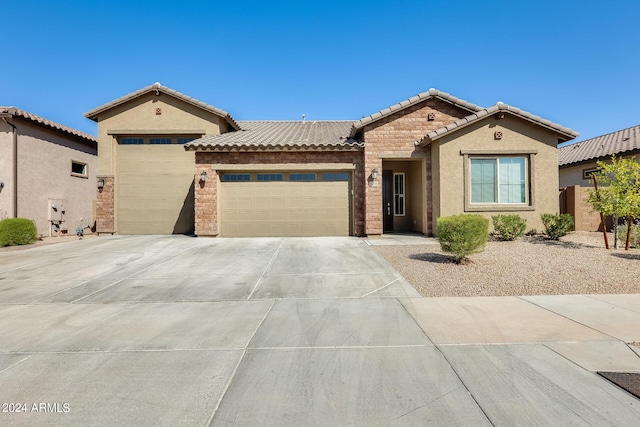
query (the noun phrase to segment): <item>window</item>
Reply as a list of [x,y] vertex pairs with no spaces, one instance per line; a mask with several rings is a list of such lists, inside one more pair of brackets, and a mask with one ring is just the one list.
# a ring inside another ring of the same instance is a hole
[[349,173],[324,173],[323,176],[323,180],[326,181],[348,181],[349,177]]
[[470,193],[471,204],[526,204],[528,199],[526,161],[526,157],[499,157],[495,158],[470,158],[470,182],[471,186]]
[[87,178],[88,176],[88,165],[85,163],[75,161],[71,161],[71,175],[74,176],[82,177]]
[[172,144],[172,139],[170,138],[151,138],[150,140],[150,144],[159,145],[165,145]]
[[257,174],[257,181],[282,181],[283,179],[283,174]]
[[120,141],[121,144],[126,145],[140,145],[144,143],[144,139],[142,138],[122,138]]
[[192,137],[188,137],[186,138],[178,138],[177,141],[178,144],[185,144],[194,140],[196,139]]
[[228,182],[249,181],[250,181],[250,175],[248,174],[224,174],[223,177],[223,181]]
[[592,179],[592,175],[600,171],[600,168],[597,167],[595,168],[586,169],[582,171],[583,179],[587,180],[591,180]]
[[290,181],[316,181],[316,174],[314,173],[294,173],[290,174]]
[[394,173],[394,216],[405,216],[405,173]]

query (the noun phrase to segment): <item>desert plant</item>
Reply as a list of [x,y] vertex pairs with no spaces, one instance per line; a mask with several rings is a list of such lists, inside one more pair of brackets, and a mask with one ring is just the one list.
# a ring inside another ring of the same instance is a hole
[[37,239],[37,230],[34,222],[31,220],[23,218],[9,218],[0,221],[0,247],[5,246],[25,245],[34,243]]
[[549,239],[556,240],[572,231],[574,227],[574,222],[573,217],[569,214],[542,214],[541,217],[544,228],[544,233]]
[[[630,242],[630,247],[640,248],[640,224],[632,223],[631,229]],[[628,222],[624,224],[619,226],[619,232],[618,237],[621,242],[624,243],[626,242]]]
[[494,230],[500,240],[511,241],[523,236],[526,228],[526,220],[515,214],[511,215],[500,215],[492,216]]
[[455,263],[460,264],[465,262],[468,255],[482,251],[486,244],[488,237],[488,228],[489,220],[479,215],[468,215],[462,214],[446,217],[442,217],[437,219],[438,238],[442,250],[453,255],[453,259]]

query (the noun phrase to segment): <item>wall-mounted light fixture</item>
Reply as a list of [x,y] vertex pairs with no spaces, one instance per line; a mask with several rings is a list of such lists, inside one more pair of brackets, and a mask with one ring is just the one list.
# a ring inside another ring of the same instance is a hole
[[206,171],[202,171],[202,173],[200,175],[200,182],[206,182],[207,178],[207,173]]
[[376,180],[378,176],[378,169],[376,168],[375,167],[372,171],[371,175],[373,180]]
[[103,178],[99,178],[97,181],[97,186],[99,190],[102,190],[104,188],[105,182]]

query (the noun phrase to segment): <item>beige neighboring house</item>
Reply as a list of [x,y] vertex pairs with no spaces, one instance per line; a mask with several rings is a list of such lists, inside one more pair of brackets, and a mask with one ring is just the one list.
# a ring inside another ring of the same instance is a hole
[[84,114],[99,123],[98,232],[139,234],[148,233],[194,233],[199,236],[372,236],[394,232],[436,233],[436,218],[461,213],[476,213],[489,217],[498,213],[517,213],[527,219],[530,228],[540,228],[540,213],[558,212],[557,186],[558,182],[557,144],[577,137],[577,132],[503,103],[483,108],[434,88],[357,121],[235,121],[228,113],[156,83]]
[[45,236],[68,232],[74,234],[78,226],[93,227],[94,219],[95,182],[97,167],[97,141],[95,137],[56,123],[14,107],[0,107],[0,218],[22,217],[34,220],[39,234]]
[[586,202],[589,190],[593,188],[591,174],[598,170],[597,161],[610,161],[612,153],[620,158],[633,157],[640,161],[640,125],[624,129],[572,144],[561,147],[558,151],[559,177],[559,182],[561,193],[560,203],[562,212],[571,214],[575,217],[576,231],[597,231],[600,227],[600,218],[598,212],[591,212],[591,208]]

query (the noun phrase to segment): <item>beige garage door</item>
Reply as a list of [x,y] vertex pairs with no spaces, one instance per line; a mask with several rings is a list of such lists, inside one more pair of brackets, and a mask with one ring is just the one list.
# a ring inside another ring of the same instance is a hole
[[116,186],[116,231],[122,234],[179,234],[192,233],[194,228],[194,198],[193,191],[194,169],[194,153],[186,151],[181,145],[140,145],[126,146],[120,145],[118,152]]
[[274,236],[349,236],[349,181],[331,181],[301,182],[282,181],[264,182],[223,182],[220,186],[220,219],[221,237]]

